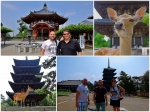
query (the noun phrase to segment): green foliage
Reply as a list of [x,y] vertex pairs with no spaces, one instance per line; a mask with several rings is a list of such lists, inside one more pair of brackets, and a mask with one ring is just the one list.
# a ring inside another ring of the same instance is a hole
[[[53,96],[51,96],[47,94],[47,95],[42,101],[38,102],[38,105],[41,106],[56,106],[56,92],[55,92],[51,95]],[[52,99],[54,100],[51,100]]]
[[131,77],[132,76],[128,76],[128,74],[127,74],[123,71],[120,72],[120,77],[118,77],[119,83],[119,85],[123,87],[127,93],[132,94],[134,94],[136,91],[136,86]]
[[96,81],[94,81],[94,87],[95,89],[98,85],[98,82]]
[[49,69],[50,72],[48,74],[43,76],[44,80],[45,78],[46,84],[40,89],[35,90],[35,92],[37,92],[39,94],[47,94],[48,96],[47,95],[49,102],[54,102],[52,103],[48,103],[50,104],[54,104],[55,101],[56,103],[56,98],[53,97],[57,95],[55,95],[56,93],[55,94],[56,88],[56,71],[54,70],[50,70],[54,67],[56,67],[56,57],[49,57],[49,58],[45,60],[42,64],[42,67],[45,69]]
[[94,34],[94,47],[97,48],[106,47],[110,47],[110,39],[106,41],[104,38],[104,35],[102,35],[98,33],[95,31]]
[[1,33],[5,33],[12,32],[14,31],[10,29],[11,28],[1,27]]
[[11,37],[9,33],[8,34],[7,32],[6,37]]
[[77,34],[80,35],[78,34],[88,33],[86,32],[91,33],[93,32],[93,26],[89,25],[80,24],[76,25],[75,24],[71,24],[71,25],[65,27],[57,31],[56,32],[57,37],[58,36],[62,36],[63,31],[65,30],[69,30],[72,36],[73,35]]
[[19,23],[19,29],[18,27],[19,33],[15,36],[20,37],[25,37],[27,34],[27,28],[28,30],[26,23],[21,20],[17,20],[18,25]]
[[66,95],[68,95],[72,93],[69,91],[58,91],[57,94],[57,96]]
[[146,71],[142,77],[142,80],[140,90],[143,91],[149,92],[149,71],[150,70]]
[[149,37],[144,37],[144,45],[145,47],[149,47]]
[[13,106],[13,100],[8,97],[6,100],[5,98],[1,93],[1,106],[4,107],[9,106]]
[[88,84],[87,84],[89,91],[93,91],[94,89],[94,87],[92,83],[88,81]]
[[140,20],[148,26],[149,26],[149,13],[146,13],[142,20]]
[[3,23],[1,23],[1,27],[3,27]]

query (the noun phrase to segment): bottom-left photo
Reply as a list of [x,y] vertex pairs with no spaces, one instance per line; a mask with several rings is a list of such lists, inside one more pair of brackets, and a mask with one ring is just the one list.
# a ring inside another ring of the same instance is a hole
[[0,83],[1,89],[1,111],[56,111],[56,57],[50,57],[44,56],[40,57],[36,56],[2,56],[0,57],[1,67],[1,73],[0,71],[1,76],[0,81],[1,79],[1,85]]

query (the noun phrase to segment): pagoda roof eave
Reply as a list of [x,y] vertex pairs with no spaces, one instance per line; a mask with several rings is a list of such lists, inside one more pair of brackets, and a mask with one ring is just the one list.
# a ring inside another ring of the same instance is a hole
[[[46,94],[39,94],[34,92],[30,92],[27,97],[28,98],[33,98],[33,97],[37,100],[35,101],[40,101],[44,99],[46,96]],[[10,92],[6,91],[6,93],[13,101],[13,97],[15,93],[14,92]]]
[[58,25],[63,24],[69,19],[67,18],[66,18],[57,14],[58,13],[50,14],[37,14],[31,13],[25,17],[21,17],[22,20],[28,24],[29,24],[34,21],[32,19],[34,18],[35,19],[40,17],[42,19],[45,17],[50,18],[48,19],[52,18],[57,19],[61,19],[57,22],[60,24]]
[[[23,64],[27,63],[26,64],[30,62],[31,65],[33,66],[38,66],[40,61],[40,57],[37,59],[31,60],[25,59],[27,60],[21,60],[15,59],[13,58],[15,65],[16,66],[21,66],[22,62]],[[33,64],[31,64],[31,63],[32,63]],[[25,64],[25,66],[26,66],[26,65]]]
[[41,82],[36,82],[32,83],[34,82],[30,83],[14,83],[10,81],[8,81],[9,84],[14,92],[21,92],[23,86],[27,88],[28,84],[31,88],[35,89],[39,89],[43,87],[46,82],[45,81]]

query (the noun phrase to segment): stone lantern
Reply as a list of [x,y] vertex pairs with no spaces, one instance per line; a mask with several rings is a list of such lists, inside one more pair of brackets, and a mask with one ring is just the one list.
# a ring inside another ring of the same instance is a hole
[[27,34],[27,36],[29,44],[31,44],[32,31],[34,31],[30,28],[29,27]]

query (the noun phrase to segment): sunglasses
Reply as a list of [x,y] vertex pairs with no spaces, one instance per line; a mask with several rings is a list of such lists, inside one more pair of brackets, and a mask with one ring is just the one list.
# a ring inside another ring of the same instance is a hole
[[69,35],[69,33],[65,33],[62,35]]

